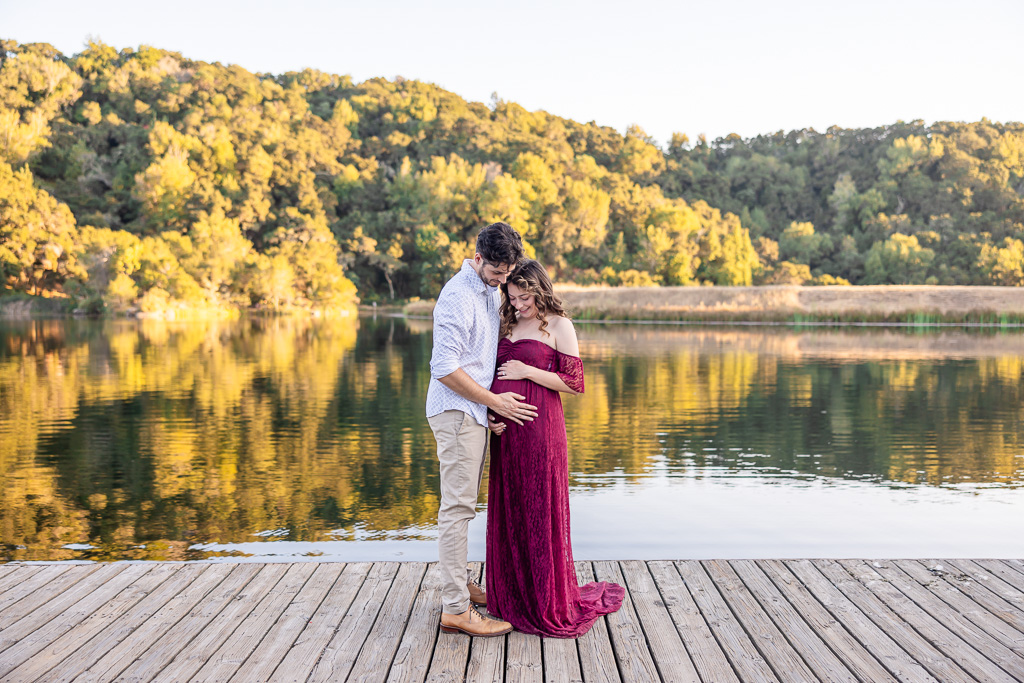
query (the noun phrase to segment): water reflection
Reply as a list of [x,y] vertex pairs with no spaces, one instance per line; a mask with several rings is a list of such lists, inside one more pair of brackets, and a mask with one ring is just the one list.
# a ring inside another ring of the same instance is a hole
[[[351,551],[431,557],[439,490],[433,440],[423,416],[431,339],[429,322],[384,318],[334,321],[267,319],[205,323],[50,321],[0,324],[0,537],[4,560],[109,559],[202,559],[221,555],[354,556]],[[858,509],[865,538],[899,505],[923,504],[902,514],[926,523],[906,525],[906,536],[956,542],[936,515],[985,523],[1004,538],[1016,528],[994,529],[992,519],[1024,519],[1016,489],[1024,479],[1023,408],[1024,336],[999,333],[698,328],[580,325],[581,349],[588,372],[587,394],[566,400],[576,552],[581,557],[685,557],[707,546],[707,557],[821,555],[832,547],[782,512],[824,520],[823,500],[845,509]],[[650,520],[687,518],[686,535],[671,534]],[[732,514],[701,520],[710,500],[729,501]],[[778,531],[752,541],[750,534],[766,522]],[[835,525],[850,552],[851,532]],[[751,522],[721,525],[723,517]],[[616,525],[601,520],[614,509]]]

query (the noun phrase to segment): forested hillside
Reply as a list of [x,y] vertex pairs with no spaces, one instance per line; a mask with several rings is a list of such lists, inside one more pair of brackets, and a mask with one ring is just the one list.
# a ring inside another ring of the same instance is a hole
[[80,55],[64,56],[46,44],[0,43],[0,274],[4,292],[59,297],[84,310],[343,309],[357,301],[432,296],[471,251],[474,232],[492,220],[506,220],[523,233],[529,249],[563,281],[619,285],[895,283],[1024,284],[1024,124],[904,122],[880,129],[809,131],[691,143],[678,134],[664,151],[635,127],[624,135],[595,123],[583,124],[505,102],[473,103],[425,82],[377,79],[355,84],[350,78],[311,70],[277,75],[252,73],[238,66],[204,63],[152,47],[122,50],[92,42]]

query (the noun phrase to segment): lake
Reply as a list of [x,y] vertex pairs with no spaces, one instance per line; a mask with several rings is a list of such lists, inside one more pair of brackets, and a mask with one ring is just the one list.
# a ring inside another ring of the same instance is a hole
[[[205,322],[54,320],[0,322],[0,560],[435,560],[439,484],[433,438],[423,415],[432,339],[430,321],[380,316],[341,320],[266,318]],[[1024,546],[1024,332],[937,329],[578,324],[588,389],[582,397],[564,397],[568,431],[573,540],[576,559],[863,557],[1023,557]],[[484,558],[486,483],[471,527],[471,560]]]

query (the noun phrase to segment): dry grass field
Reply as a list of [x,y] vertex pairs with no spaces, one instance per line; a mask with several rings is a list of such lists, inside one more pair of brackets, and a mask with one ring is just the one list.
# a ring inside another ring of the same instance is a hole
[[[639,288],[583,287],[568,285],[557,288],[574,318],[597,320],[657,320],[692,321],[890,322],[919,323],[941,322],[1024,323],[1024,288],[977,286],[853,286],[669,287]],[[408,315],[428,315],[433,302],[419,301],[408,305],[405,310]]]

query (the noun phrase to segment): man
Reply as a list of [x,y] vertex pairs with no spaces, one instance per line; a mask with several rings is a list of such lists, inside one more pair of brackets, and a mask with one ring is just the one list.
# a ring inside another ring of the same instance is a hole
[[520,424],[536,417],[536,408],[520,402],[526,397],[510,392],[498,395],[489,391],[495,368],[500,321],[498,288],[523,256],[522,237],[508,225],[500,222],[486,226],[477,237],[475,258],[465,260],[460,271],[444,285],[434,309],[434,333],[430,382],[427,395],[427,417],[437,443],[441,485],[441,501],[438,517],[439,539],[439,565],[443,581],[441,629],[448,632],[460,632],[478,636],[498,636],[513,630],[509,623],[483,617],[472,605],[486,605],[486,594],[478,585],[467,582],[468,524],[474,517],[487,443],[487,409]]

